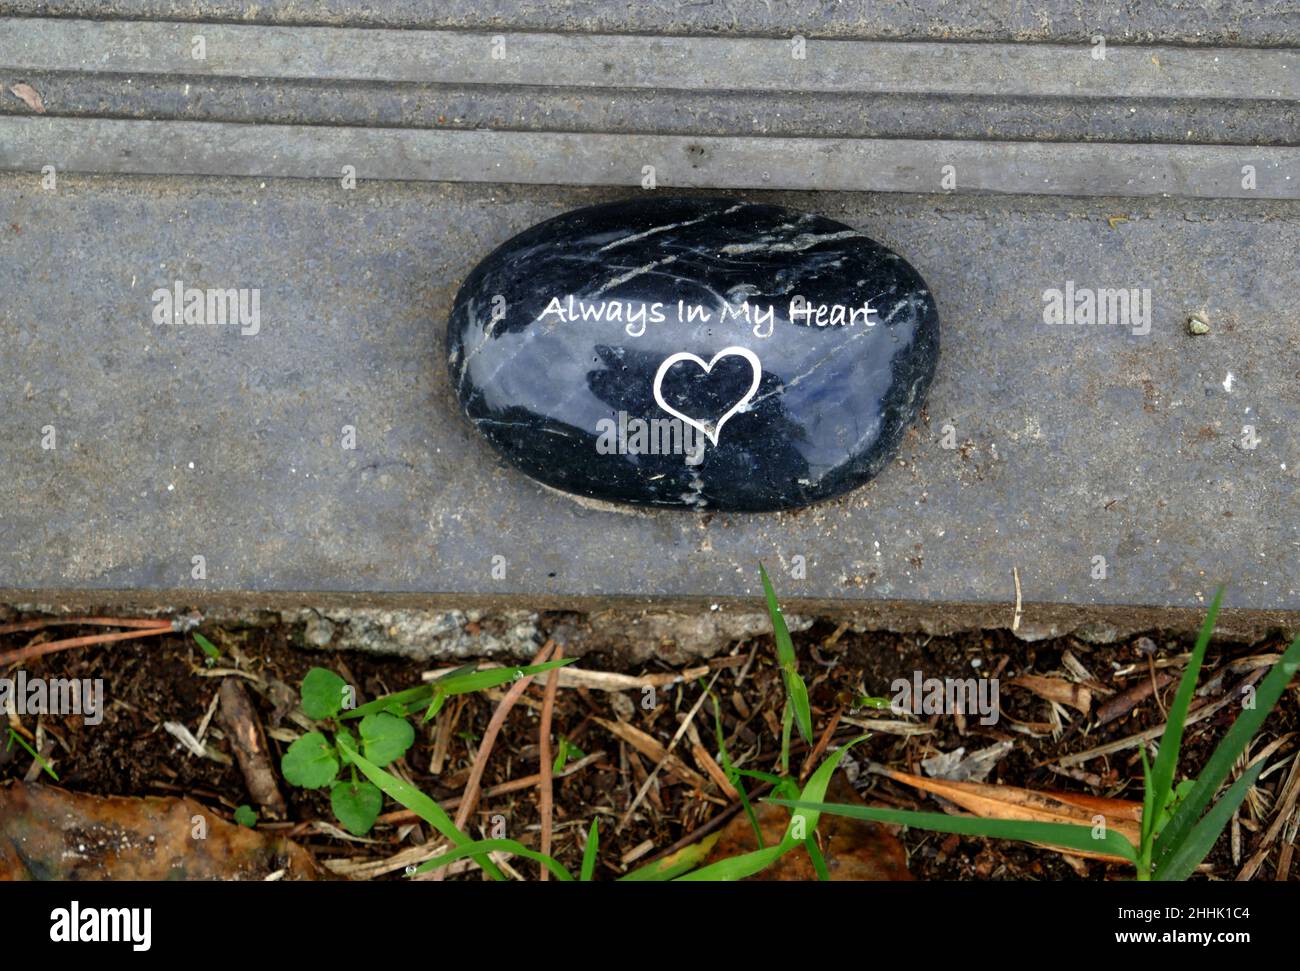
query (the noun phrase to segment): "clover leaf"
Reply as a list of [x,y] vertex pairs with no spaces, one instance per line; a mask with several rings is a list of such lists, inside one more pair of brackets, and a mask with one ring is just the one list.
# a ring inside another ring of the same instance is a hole
[[307,716],[315,720],[322,720],[334,717],[343,708],[344,692],[348,685],[338,674],[323,668],[313,667],[304,678],[301,689],[302,707]]
[[295,740],[285,753],[281,763],[282,774],[289,783],[303,788],[314,789],[325,787],[336,778],[339,768],[334,747],[323,733],[311,732]]
[[379,766],[385,766],[404,755],[414,741],[414,729],[407,720],[388,713],[379,713],[365,716],[361,721],[359,729],[364,755],[370,761]]
[[354,835],[363,836],[372,828],[381,810],[384,795],[376,786],[368,782],[348,781],[339,781],[334,784],[331,790],[331,805],[335,815],[347,830]]

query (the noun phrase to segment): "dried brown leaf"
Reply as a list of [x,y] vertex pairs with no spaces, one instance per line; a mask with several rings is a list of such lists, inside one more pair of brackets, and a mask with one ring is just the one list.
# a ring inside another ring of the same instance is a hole
[[1092,695],[1088,688],[1060,678],[1050,678],[1034,675],[1026,674],[1009,681],[1008,686],[1021,687],[1047,700],[1071,707],[1087,717],[1091,709]]
[[[1140,838],[1141,803],[1072,793],[1029,790],[1011,786],[929,779],[879,766],[877,771],[898,782],[939,796],[982,818],[1046,822],[1093,826],[1095,816],[1103,815],[1107,827],[1121,834],[1136,845]],[[1107,854],[1059,850],[1086,857],[1121,862],[1120,858]]]
[[[206,807],[188,798],[158,797],[102,797],[69,792],[56,787],[14,781],[0,787],[0,881],[36,879],[75,880],[260,880],[275,872],[290,880],[313,880],[322,876],[309,851],[280,834],[231,824]],[[204,820],[206,838],[194,839],[195,819]]]
[[[888,825],[823,813],[817,827],[817,837],[821,845],[831,881],[905,881],[914,879],[906,866],[906,850]],[[712,863],[759,849],[751,823],[746,813],[738,813],[721,832],[706,861]],[[818,875],[806,850],[796,848],[783,856],[773,865],[747,879],[753,881],[814,881]],[[770,847],[780,843],[789,825],[789,811],[772,803],[760,802],[753,806],[766,845]],[[838,771],[827,792],[827,802],[866,805]]]
[[9,88],[10,93],[21,100],[36,113],[41,114],[45,113],[45,108],[40,95],[32,86],[24,82],[17,82]]

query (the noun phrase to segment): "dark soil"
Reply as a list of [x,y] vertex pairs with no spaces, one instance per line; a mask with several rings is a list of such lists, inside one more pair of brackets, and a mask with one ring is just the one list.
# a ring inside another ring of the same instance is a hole
[[[1120,691],[1150,677],[1154,665],[1190,651],[1191,638],[1152,636],[1099,647],[1069,637],[1028,644],[1001,630],[949,638],[845,631],[823,622],[794,639],[814,704],[814,727],[819,733],[836,711],[857,719],[895,718],[890,712],[852,709],[862,695],[890,697],[894,679],[997,676],[1003,717],[993,725],[980,725],[979,716],[923,715],[914,720],[935,733],[909,737],[875,733],[851,752],[856,764],[878,763],[921,776],[920,760],[964,746],[968,753],[1007,739],[1014,744],[986,782],[1141,800],[1141,769],[1136,748],[1092,759],[1068,776],[1051,770],[1056,760],[1161,724],[1178,682],[1102,728],[1071,708],[1058,733],[1017,731],[1016,721],[1041,725],[1051,720],[1048,702],[1007,682],[1024,673],[1069,678],[1063,658],[1067,650],[1102,685]],[[28,676],[104,679],[108,710],[101,725],[85,725],[80,717],[39,717],[46,756],[66,789],[101,795],[189,795],[227,816],[249,799],[239,767],[189,755],[163,727],[163,721],[180,722],[195,732],[220,686],[191,637],[177,634],[60,652],[25,664]],[[638,693],[560,690],[553,729],[586,754],[603,750],[607,756],[555,784],[555,856],[576,872],[587,825],[601,817],[601,877],[625,873],[620,859],[648,842],[631,867],[648,861],[733,809],[711,784],[705,797],[667,777],[624,829],[614,828],[651,765],[595,721],[624,718],[666,744],[698,696],[697,684],[660,690],[655,707],[645,711]],[[299,632],[287,626],[204,631],[227,655],[218,666],[236,663],[265,682],[297,687],[309,667],[329,666],[358,688],[361,701],[415,685],[428,664],[356,654],[313,654],[294,645]],[[1122,867],[1069,860],[1051,851],[1007,842],[904,831],[911,872],[919,879],[1102,879],[1124,877]],[[731,755],[755,770],[776,771],[783,690],[770,639],[732,645],[733,664],[724,667],[715,685]],[[496,702],[482,693],[465,700],[441,775],[428,774],[436,721],[422,726],[401,767],[412,781],[438,800],[458,796]],[[326,793],[283,786],[291,820],[281,825],[322,860],[338,857],[381,859],[430,836],[421,826],[380,824],[371,835],[380,845],[344,842],[314,830],[311,820],[334,822]],[[539,683],[511,713],[486,770],[484,788],[537,772]],[[1233,879],[1273,817],[1272,798],[1287,777],[1285,769],[1268,775],[1241,813],[1241,857],[1235,864],[1226,832],[1208,860],[1213,878]],[[538,824],[537,789],[482,800],[469,827],[483,833],[501,816],[510,837],[536,845]],[[1195,774],[1238,710],[1233,704],[1187,729],[1181,772]],[[936,800],[862,769],[854,784],[868,803],[937,811]],[[1200,681],[1205,686],[1228,661],[1284,650],[1280,638],[1249,645],[1212,643]],[[1270,716],[1252,751],[1300,727],[1294,685]],[[252,693],[267,728],[293,729],[273,690]],[[0,745],[0,780],[28,775],[34,761],[18,748]],[[716,757],[712,705],[705,704],[695,722],[706,749]],[[592,670],[618,670],[614,658],[590,652],[577,665]],[[1276,845],[1255,879],[1276,879],[1280,849]],[[0,652],[30,643],[32,633],[0,636]],[[37,635],[45,639],[103,630],[60,628]],[[862,729],[841,721],[835,741],[854,739]],[[1290,740],[1269,758],[1270,765],[1293,755],[1297,742]],[[215,717],[207,739],[229,754]],[[1233,673],[1207,701],[1235,688],[1243,675]],[[35,741],[38,718],[23,716],[21,727]],[[799,742],[792,761],[801,765],[809,747]],[[276,760],[286,743],[270,741]],[[696,768],[684,746],[683,761]]]

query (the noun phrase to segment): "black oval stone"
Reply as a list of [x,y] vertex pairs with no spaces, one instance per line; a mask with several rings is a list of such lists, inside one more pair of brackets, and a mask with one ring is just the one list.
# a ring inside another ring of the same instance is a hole
[[850,227],[814,214],[717,198],[650,198],[579,209],[545,221],[505,242],[470,273],[456,297],[448,331],[448,357],[453,383],[467,416],[493,445],[524,472],[549,486],[599,500],[702,509],[766,511],[796,507],[838,495],[869,481],[886,464],[921,407],[938,359],[938,314],[924,280],[904,259]]

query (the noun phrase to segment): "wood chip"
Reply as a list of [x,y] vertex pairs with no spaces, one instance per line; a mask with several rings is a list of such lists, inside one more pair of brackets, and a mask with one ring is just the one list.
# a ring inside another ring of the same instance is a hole
[[691,742],[692,753],[696,762],[710,777],[729,800],[739,799],[739,794],[735,788],[730,782],[723,770],[703,746],[697,742]]
[[1172,673],[1161,673],[1153,679],[1149,677],[1144,679],[1128,689],[1114,696],[1097,709],[1097,724],[1099,728],[1126,715],[1153,694],[1156,690],[1161,690],[1176,679]]
[[1050,678],[1026,673],[1008,682],[1008,686],[1023,688],[1046,700],[1071,707],[1087,717],[1091,708],[1092,698],[1090,689],[1060,678]]
[[271,758],[261,722],[241,681],[234,678],[227,678],[221,681],[219,718],[233,749],[251,798],[273,819],[287,818],[287,807],[277,785],[277,774]]
[[178,722],[172,721],[163,722],[163,728],[174,737],[188,750],[190,754],[201,758],[206,757],[207,753],[202,744],[197,741],[194,736],[186,726]]
[[654,841],[647,839],[622,855],[621,860],[624,867],[641,858],[654,849]]

